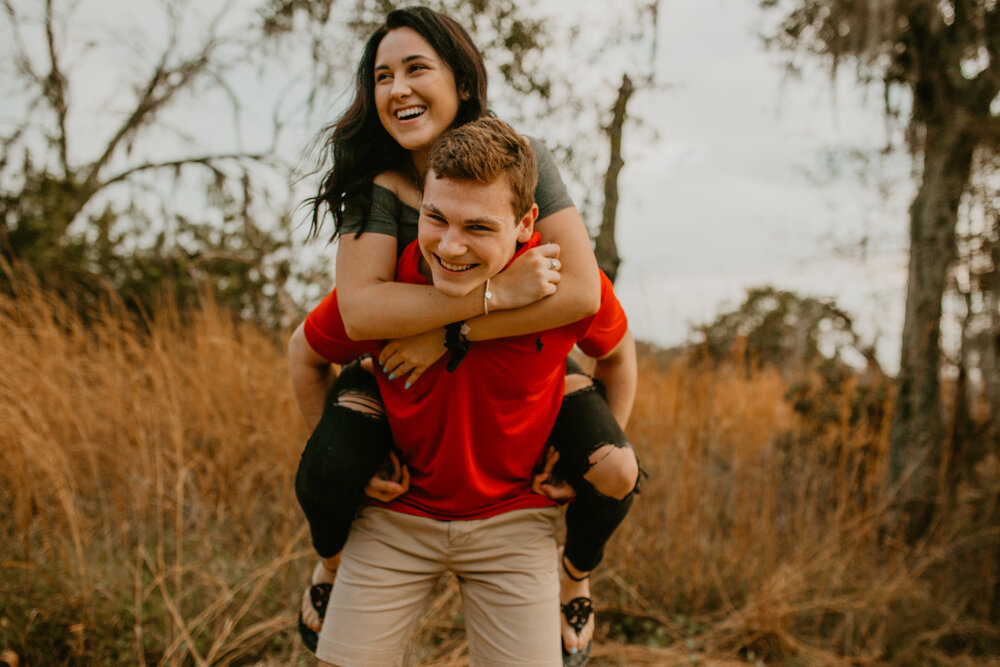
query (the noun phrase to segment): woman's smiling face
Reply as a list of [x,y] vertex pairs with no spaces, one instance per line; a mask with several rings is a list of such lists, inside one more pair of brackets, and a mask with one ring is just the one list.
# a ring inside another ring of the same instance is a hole
[[460,102],[460,94],[457,88],[452,70],[421,35],[411,28],[401,27],[390,31],[384,36],[376,52],[374,71],[375,103],[379,118],[386,131],[405,149],[415,153],[419,162],[439,136],[454,124]]

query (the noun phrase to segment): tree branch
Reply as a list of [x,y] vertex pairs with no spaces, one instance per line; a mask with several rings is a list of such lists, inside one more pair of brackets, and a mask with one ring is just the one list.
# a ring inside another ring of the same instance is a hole
[[221,161],[236,160],[244,160],[261,161],[268,157],[266,154],[232,153],[191,157],[168,161],[145,163],[132,167],[117,174],[100,183],[97,189],[102,189],[115,183],[123,181],[140,172],[161,169],[175,169],[189,165],[202,165],[216,173],[220,173],[213,163]]
[[993,10],[984,10],[984,38],[985,44],[990,60],[989,70],[994,73],[1000,76],[1000,5],[994,5]]
[[977,22],[977,15],[979,11],[977,4],[974,0],[953,0],[954,14],[955,18],[954,25],[959,31],[959,41],[966,42],[978,31],[976,26]]
[[99,173],[107,164],[116,150],[124,139],[135,133],[144,125],[150,122],[158,111],[167,104],[176,93],[187,85],[189,81],[210,63],[209,54],[213,45],[209,45],[203,52],[196,57],[172,69],[165,68],[166,53],[148,82],[135,108],[109,142],[104,152],[92,166],[86,180],[88,189],[99,184]]
[[16,47],[17,55],[15,59],[20,70],[23,74],[40,86],[44,87],[43,79],[37,74],[31,64],[31,60],[22,39],[22,29],[18,14],[9,0],[3,0],[4,8],[11,23],[13,39]]
[[168,67],[168,62],[177,44],[176,32],[177,19],[171,24],[172,36],[155,69],[143,88],[135,108],[108,143],[104,152],[91,166],[85,182],[85,191],[96,191],[100,186],[99,172],[106,166],[117,149],[125,138],[133,135],[142,127],[152,121],[158,111],[168,104],[178,92],[188,87],[195,78],[212,65],[212,58],[220,43],[213,29],[199,52],[193,57],[173,67]]
[[50,71],[44,82],[45,95],[55,111],[58,132],[55,138],[64,175],[68,178],[72,177],[71,169],[68,160],[68,147],[66,125],[68,106],[66,94],[67,80],[61,69],[55,39],[53,4],[53,0],[46,0],[45,19],[46,38],[50,63]]
[[983,41],[989,60],[988,66],[977,75],[973,83],[975,95],[975,102],[980,106],[979,113],[989,117],[992,100],[1000,93],[1000,6],[995,6],[992,10],[983,10]]
[[992,117],[986,121],[983,131],[983,138],[982,143],[992,147],[994,153],[1000,153],[1000,117]]
[[[7,167],[8,162],[12,155],[13,149],[28,130],[30,126],[27,120],[15,128],[13,133],[0,139],[0,171]],[[44,98],[41,96],[37,96],[28,104],[26,112],[26,118],[30,118],[38,106],[43,103]]]

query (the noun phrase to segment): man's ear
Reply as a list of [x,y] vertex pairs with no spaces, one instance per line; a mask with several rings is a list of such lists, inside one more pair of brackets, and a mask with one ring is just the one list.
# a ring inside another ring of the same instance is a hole
[[525,243],[530,239],[534,231],[534,224],[538,216],[539,210],[537,204],[532,204],[532,206],[526,214],[522,217],[518,223],[519,227],[517,239],[518,243]]

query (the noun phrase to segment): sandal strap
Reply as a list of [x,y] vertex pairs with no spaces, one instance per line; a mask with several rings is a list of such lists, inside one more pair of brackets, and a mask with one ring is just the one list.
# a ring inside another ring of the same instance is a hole
[[321,583],[310,586],[309,593],[310,591],[311,604],[321,618],[324,618],[326,610],[332,590],[333,584],[327,583]]
[[578,597],[565,604],[560,605],[561,610],[567,622],[578,633],[582,630],[589,620],[594,610],[593,601],[587,597]]
[[566,564],[566,558],[564,555],[561,560],[561,564],[564,571],[568,577],[572,580],[576,582],[580,582],[584,581],[589,578],[589,572],[582,576],[575,576],[570,570]]

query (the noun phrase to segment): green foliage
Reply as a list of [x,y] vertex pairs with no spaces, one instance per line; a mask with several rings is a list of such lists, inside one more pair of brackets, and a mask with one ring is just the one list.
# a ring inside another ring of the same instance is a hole
[[[6,264],[14,266],[23,265],[29,266],[49,283],[71,292],[93,293],[99,286],[100,278],[93,269],[95,261],[113,253],[115,244],[109,231],[115,217],[110,210],[89,219],[87,223],[94,227],[98,242],[97,246],[90,246],[78,235],[70,234],[70,226],[79,208],[78,202],[81,197],[81,186],[71,179],[60,179],[34,169],[29,160],[25,159],[22,187],[17,190],[2,189],[0,196],[0,256]],[[5,289],[9,289],[9,283],[1,282]]]
[[269,36],[282,33],[290,33],[294,31],[296,14],[303,13],[312,21],[323,23],[329,20],[333,0],[271,0],[257,11],[261,19],[263,33]]
[[860,348],[850,317],[833,302],[799,295],[795,293],[767,286],[749,289],[746,300],[735,310],[721,314],[712,322],[701,329],[706,350],[713,359],[719,360],[730,356],[739,344],[748,358],[761,363],[787,367],[793,363],[803,367],[814,366],[825,359],[839,360],[842,348],[851,347],[873,361],[872,353]]
[[[212,292],[217,302],[244,317],[272,326],[287,324],[291,304],[282,287],[293,277],[288,219],[275,231],[266,230],[255,221],[244,201],[220,190],[215,196],[216,210],[222,216],[221,222],[178,217],[157,223],[136,207],[120,210],[109,204],[99,213],[77,215],[82,190],[78,183],[36,171],[26,163],[22,188],[0,191],[0,259],[11,269],[0,275],[0,288],[10,293],[16,273],[32,272],[43,284],[60,290],[83,308],[94,305],[108,288],[115,290],[135,309],[149,313],[166,292],[182,307],[194,304],[203,290]],[[162,229],[156,234],[149,233],[158,224]]]

